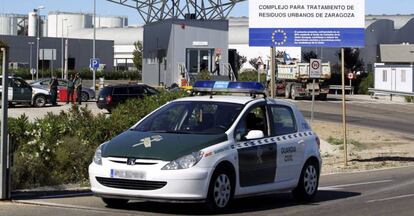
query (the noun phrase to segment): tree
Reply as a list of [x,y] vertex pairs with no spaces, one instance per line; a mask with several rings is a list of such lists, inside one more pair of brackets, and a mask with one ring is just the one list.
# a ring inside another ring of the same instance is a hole
[[[364,67],[364,63],[363,59],[360,58],[360,50],[356,48],[346,48],[344,49],[345,67],[348,72],[361,71],[362,71]],[[337,54],[340,62],[342,57],[340,50]]]
[[302,52],[303,61],[307,63],[310,63],[310,60],[313,59],[317,59],[318,57],[318,56],[314,51],[310,51],[308,52]]
[[135,50],[134,48],[133,55],[133,62],[135,66],[138,70],[138,71],[142,71],[143,52],[143,46],[141,41],[136,41],[134,44]]
[[259,58],[253,58],[249,60],[249,64],[256,70],[258,70],[260,65],[259,62]]

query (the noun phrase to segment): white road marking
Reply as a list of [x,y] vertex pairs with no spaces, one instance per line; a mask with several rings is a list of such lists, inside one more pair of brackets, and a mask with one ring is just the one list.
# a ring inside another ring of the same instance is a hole
[[380,199],[370,200],[365,203],[370,203],[379,202],[393,200],[397,199],[401,199],[410,197],[414,197],[414,194],[407,194],[409,195],[404,195],[392,197]]
[[330,186],[323,187],[319,187],[319,190],[337,190],[341,189],[345,187],[360,186],[362,185],[377,184],[391,182],[394,180],[381,180],[379,181],[364,182],[358,183],[346,184]]

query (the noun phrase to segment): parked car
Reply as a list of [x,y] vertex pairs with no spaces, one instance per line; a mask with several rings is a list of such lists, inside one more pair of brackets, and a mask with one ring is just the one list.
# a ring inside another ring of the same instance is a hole
[[[46,106],[46,104],[50,103],[50,98],[51,98],[49,90],[39,87],[33,87],[29,85],[26,81],[19,77],[9,76],[8,97],[9,105],[20,104],[29,104],[38,107],[42,107]],[[0,93],[3,89],[0,85]],[[1,85],[2,79],[0,77],[0,84]]]
[[[82,96],[82,101],[87,101],[95,98],[95,93],[92,89],[84,87],[82,87],[81,98]],[[41,79],[31,82],[30,85],[36,87],[40,87],[44,88],[49,89],[49,83],[51,79],[52,78],[44,78],[42,79]],[[63,79],[58,79],[58,88],[67,87],[67,80]]]
[[154,95],[160,92],[154,88],[144,84],[131,84],[127,85],[105,86],[99,93],[98,99],[97,101],[97,105],[99,109],[105,109],[111,112],[113,108],[115,108],[119,104],[124,102],[128,99],[135,98],[142,98],[145,96],[149,96]]

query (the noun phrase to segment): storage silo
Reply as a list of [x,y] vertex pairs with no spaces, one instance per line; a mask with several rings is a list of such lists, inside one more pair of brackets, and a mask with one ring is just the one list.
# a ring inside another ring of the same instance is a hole
[[[51,37],[62,37],[62,32],[64,37],[68,35],[70,38],[70,31],[73,30],[83,29],[87,28],[91,28],[93,27],[92,22],[92,16],[88,14],[80,13],[58,12],[50,12],[48,16],[48,36]],[[70,27],[69,31],[69,35],[67,34],[68,27]]]
[[17,31],[18,23],[17,16],[13,14],[3,14],[1,15],[0,16],[0,34],[7,35],[17,35]]
[[127,26],[128,24],[128,19],[127,17],[117,16],[97,16],[96,19],[97,24],[96,27],[99,28],[122,28]]
[[37,16],[36,12],[30,12],[28,15],[28,36],[36,36],[37,28]]

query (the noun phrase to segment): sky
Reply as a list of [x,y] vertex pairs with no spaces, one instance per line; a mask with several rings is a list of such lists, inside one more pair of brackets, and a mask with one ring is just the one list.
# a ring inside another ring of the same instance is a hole
[[[93,0],[0,0],[0,13],[5,13],[26,14],[41,5],[46,7],[41,12],[42,15],[46,14],[50,11],[77,12],[93,12]],[[366,13],[379,15],[386,14],[414,14],[414,4],[413,0],[366,0]],[[127,16],[129,19],[129,24],[139,24],[144,22],[138,17],[138,13],[134,9],[125,7],[105,0],[97,0],[97,13],[101,15],[110,15]],[[237,5],[230,15],[233,16],[248,16],[248,4],[247,1]]]

